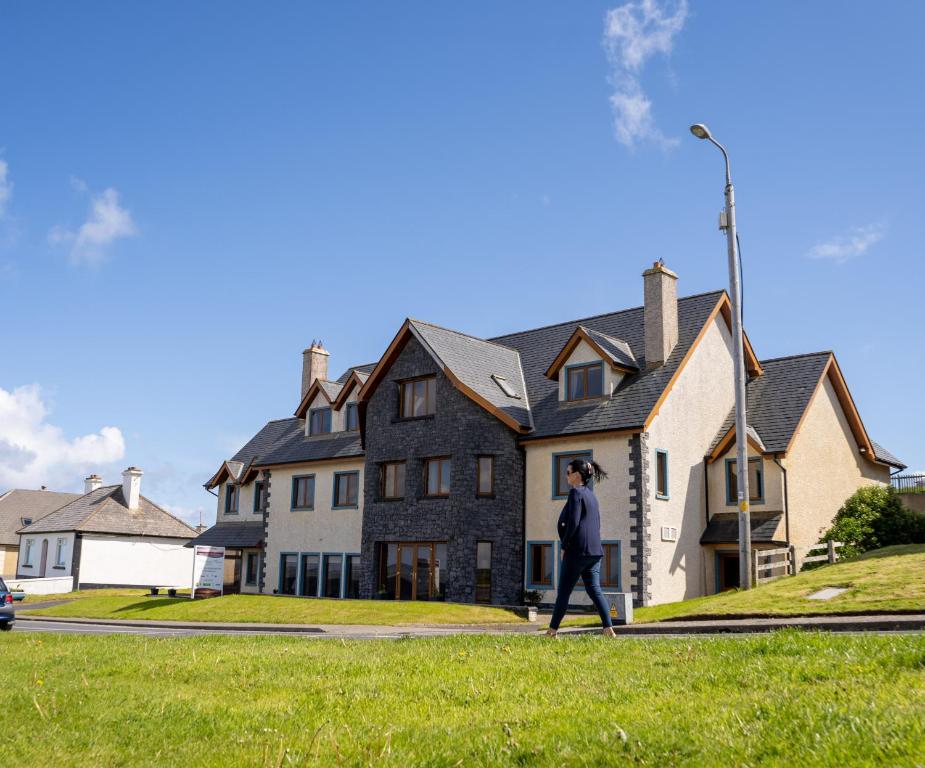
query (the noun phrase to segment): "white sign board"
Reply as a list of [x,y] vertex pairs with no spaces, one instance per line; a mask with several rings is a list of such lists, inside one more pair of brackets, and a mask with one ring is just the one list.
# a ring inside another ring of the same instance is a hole
[[223,591],[225,547],[195,546],[191,598],[195,597],[196,589],[211,589]]

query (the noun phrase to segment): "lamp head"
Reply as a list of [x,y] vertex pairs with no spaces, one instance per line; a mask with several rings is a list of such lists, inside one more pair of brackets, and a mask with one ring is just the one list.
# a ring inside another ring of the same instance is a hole
[[710,139],[711,135],[709,129],[703,124],[693,124],[690,128],[691,133],[696,137],[700,139]]

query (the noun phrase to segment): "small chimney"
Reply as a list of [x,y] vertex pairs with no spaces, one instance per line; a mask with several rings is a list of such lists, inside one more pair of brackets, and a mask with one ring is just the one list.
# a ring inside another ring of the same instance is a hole
[[92,474],[85,479],[84,493],[86,494],[96,490],[102,486],[102,480],[100,476],[96,474]]
[[123,494],[126,505],[129,510],[135,510],[139,508],[140,490],[140,484],[143,471],[136,467],[129,467],[122,472],[123,482]]
[[313,340],[311,346],[303,351],[303,367],[302,372],[301,395],[300,399],[304,397],[313,383],[317,379],[327,380],[329,354],[324,348],[322,342]]
[[647,367],[664,364],[673,350],[678,340],[677,275],[666,267],[660,260],[643,273],[644,283],[644,314],[645,358]]

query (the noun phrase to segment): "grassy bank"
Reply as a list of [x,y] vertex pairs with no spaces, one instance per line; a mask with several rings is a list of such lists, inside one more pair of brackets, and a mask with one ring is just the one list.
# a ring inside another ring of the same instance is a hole
[[242,622],[304,624],[370,624],[375,625],[519,623],[525,621],[512,611],[494,607],[432,602],[303,599],[261,595],[233,595],[194,601],[187,598],[153,598],[137,592],[97,595],[83,591],[74,602],[37,610],[33,613],[48,616],[111,619],[135,619],[212,622]]
[[346,642],[267,637],[154,639],[131,636],[97,637],[15,633],[0,638],[5,668],[0,703],[6,725],[3,759],[11,765],[174,765],[197,766],[377,765],[486,766],[511,765],[747,765],[782,766],[913,765],[925,762],[925,638],[918,636],[849,637],[791,632],[759,637],[700,640],[606,640],[594,636],[551,641],[536,637],[460,637],[404,641]]

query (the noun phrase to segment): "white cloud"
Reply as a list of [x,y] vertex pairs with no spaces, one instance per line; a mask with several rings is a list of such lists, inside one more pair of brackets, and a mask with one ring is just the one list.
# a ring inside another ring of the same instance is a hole
[[[48,239],[52,245],[71,244],[70,259],[73,264],[96,266],[106,259],[112,244],[117,240],[135,235],[137,230],[130,211],[119,204],[119,192],[113,188],[108,188],[98,195],[92,195],[89,215],[87,219],[76,232],[57,226],[50,231]],[[78,179],[72,177],[71,184],[79,191],[86,191],[86,185]]]
[[103,466],[119,460],[125,455],[125,443],[121,432],[117,427],[104,426],[96,433],[68,439],[60,428],[47,422],[48,411],[39,385],[28,385],[9,391],[0,388],[0,489],[20,488],[37,488],[44,484],[52,490],[82,488],[81,480],[91,471],[100,471]]
[[0,159],[0,218],[4,217],[7,206],[12,196],[13,183],[9,178],[9,170],[8,165],[5,160]]
[[214,524],[215,512],[215,506],[207,509],[204,505],[193,508],[178,505],[166,504],[158,504],[164,509],[171,514],[179,518],[188,524],[194,527],[198,526],[201,522],[205,525],[209,525]]
[[638,76],[647,60],[656,54],[669,55],[672,51],[675,38],[683,29],[688,13],[687,0],[680,0],[672,8],[655,0],[630,2],[606,12],[603,44],[611,70],[609,78],[615,92],[610,96],[616,139],[631,149],[640,141],[650,140],[666,148],[678,144],[677,139],[665,137],[656,125],[652,113],[652,103],[643,90]]
[[886,234],[886,227],[882,224],[872,224],[862,227],[857,227],[844,234],[813,246],[806,254],[808,258],[830,260],[840,264],[845,262],[852,258],[860,256],[867,252],[869,248],[884,238]]

